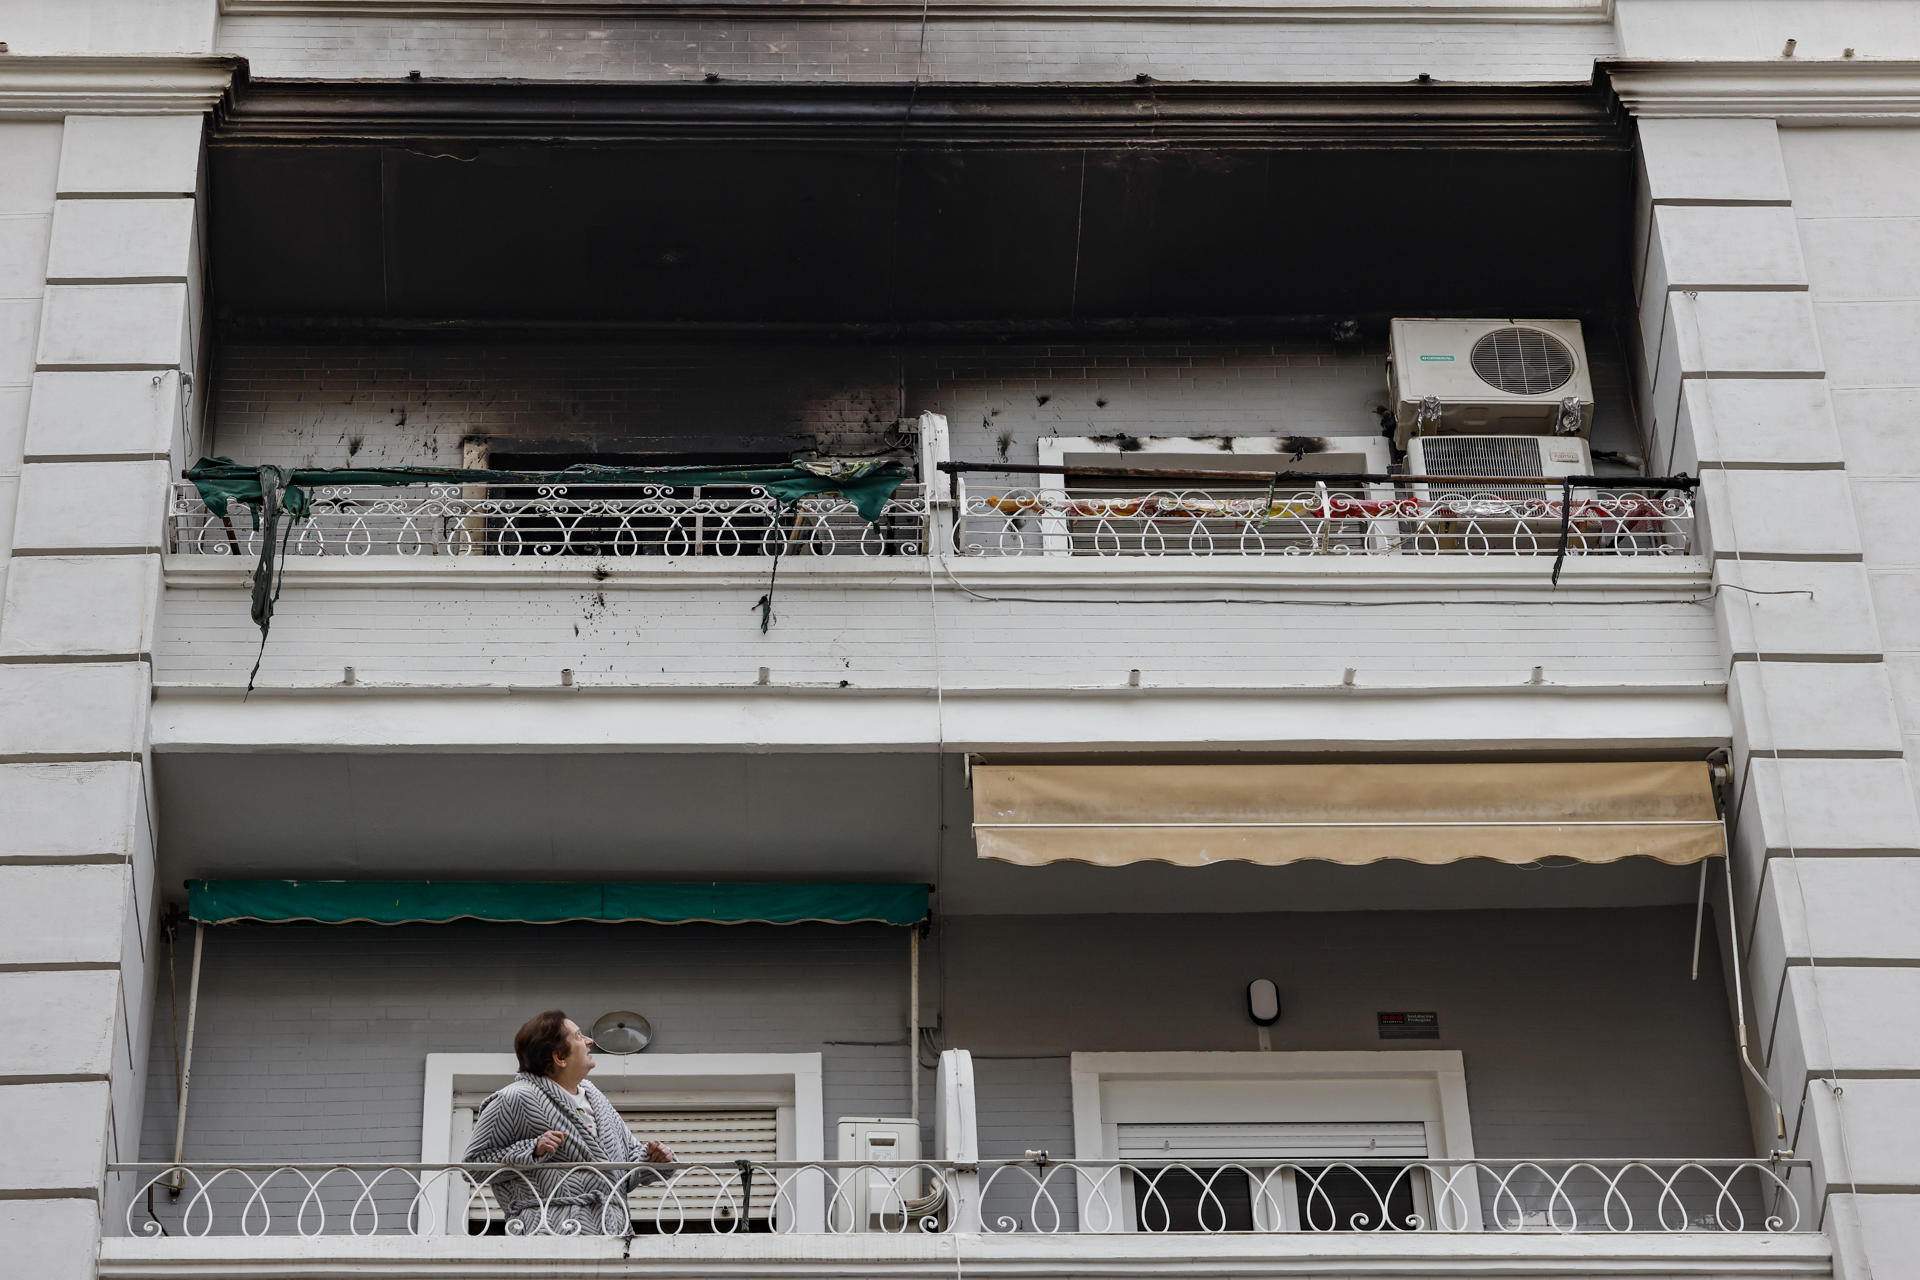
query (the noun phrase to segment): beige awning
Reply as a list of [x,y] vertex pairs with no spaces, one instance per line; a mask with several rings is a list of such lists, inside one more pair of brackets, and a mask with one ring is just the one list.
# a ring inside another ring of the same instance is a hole
[[1159,765],[976,765],[972,772],[975,838],[980,856],[1030,866],[1069,861],[1115,867],[1149,860],[1194,867],[1230,860],[1276,866],[1312,859],[1360,866],[1389,858],[1437,865],[1475,857],[1516,864],[1557,857],[1597,863],[1642,856],[1681,866],[1724,853],[1724,839],[1705,762],[1591,762],[1504,764]]

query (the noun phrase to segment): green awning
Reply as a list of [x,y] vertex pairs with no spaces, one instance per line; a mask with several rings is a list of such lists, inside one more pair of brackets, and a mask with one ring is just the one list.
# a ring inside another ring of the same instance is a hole
[[512,923],[611,922],[742,924],[857,923],[916,925],[928,915],[929,887],[923,884],[814,882],[810,883],[481,882],[284,880],[190,880],[189,916],[197,922],[218,924],[244,921],[383,924],[446,923],[463,920]]

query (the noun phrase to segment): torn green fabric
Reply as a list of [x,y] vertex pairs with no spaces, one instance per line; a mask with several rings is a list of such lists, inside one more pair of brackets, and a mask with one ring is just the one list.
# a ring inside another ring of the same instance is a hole
[[[261,553],[251,578],[251,617],[261,631],[261,645],[246,688],[252,692],[280,591],[274,573],[277,559],[283,576],[285,545],[295,522],[311,515],[311,489],[329,486],[402,487],[426,483],[568,485],[637,485],[676,489],[712,486],[752,486],[767,492],[784,510],[804,498],[838,494],[868,523],[876,521],[899,486],[912,476],[910,470],[895,459],[839,459],[750,467],[640,467],[581,464],[546,472],[430,467],[340,468],[292,468],[241,465],[226,457],[202,458],[185,474],[210,512],[226,518],[234,501],[246,505],[261,536]],[[757,605],[764,633],[772,621],[772,581]]]
[[275,880],[189,880],[189,916],[197,922],[220,924],[244,921],[397,924],[473,921],[542,924],[574,921],[725,924],[872,923],[913,926],[928,917],[929,887],[918,883],[823,882],[658,883]]

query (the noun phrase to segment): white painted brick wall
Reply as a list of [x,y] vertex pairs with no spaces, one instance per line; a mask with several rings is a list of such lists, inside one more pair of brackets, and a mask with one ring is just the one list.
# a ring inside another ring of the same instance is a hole
[[516,347],[376,346],[228,346],[218,354],[211,449],[243,461],[284,461],[305,465],[460,465],[463,438],[488,438],[502,451],[693,451],[718,448],[779,454],[821,446],[857,451],[874,449],[901,415],[899,366],[892,353],[844,347],[609,347],[584,344]]
[[[1119,684],[1137,667],[1153,685],[1241,686],[1335,683],[1349,666],[1369,685],[1472,685],[1519,683],[1536,664],[1553,683],[1709,684],[1725,675],[1711,613],[1703,605],[1653,592],[1545,601],[1541,590],[1400,592],[1403,603],[1209,603],[1126,600],[1138,589],[1116,586],[1110,598],[979,601],[946,586],[938,603],[939,674],[947,687],[1060,687]],[[365,684],[552,685],[570,667],[583,685],[749,684],[766,665],[780,683],[850,683],[856,687],[928,687],[935,680],[934,617],[924,580],[878,590],[809,583],[791,571],[777,585],[774,628],[762,636],[751,608],[765,586],[758,580],[732,588],[660,587],[627,591],[612,581],[594,590],[411,588],[310,588],[290,579],[281,597],[259,677],[262,687],[338,683],[347,664]],[[155,645],[156,679],[163,684],[243,684],[260,645],[237,569],[232,588],[169,588]]]
[[[955,458],[1035,462],[1035,438],[1063,434],[1377,434],[1387,394],[1383,346],[1302,343],[1159,343],[919,347],[783,346],[325,346],[227,345],[219,355],[213,399],[213,450],[249,462],[459,465],[462,438],[489,437],[498,449],[689,451],[725,447],[778,453],[809,448],[871,450],[898,418],[931,411],[949,418]],[[1628,402],[1626,365],[1614,334],[1590,324],[1588,344],[1596,388],[1596,449],[1641,453]]]

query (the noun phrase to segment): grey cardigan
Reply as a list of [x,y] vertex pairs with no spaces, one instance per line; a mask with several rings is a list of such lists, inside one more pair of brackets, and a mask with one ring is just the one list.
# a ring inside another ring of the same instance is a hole
[[[645,1162],[646,1142],[634,1138],[606,1096],[586,1080],[581,1083],[579,1097],[593,1109],[595,1133],[575,1118],[564,1090],[549,1078],[523,1073],[483,1102],[463,1157],[464,1162],[508,1165],[529,1172],[496,1174],[486,1182],[506,1214],[509,1234],[623,1234],[629,1227],[626,1193],[630,1186],[660,1181],[661,1174],[651,1171],[542,1169],[546,1165]],[[541,1134],[556,1129],[568,1135],[558,1150],[545,1158],[536,1157],[533,1150]]]

